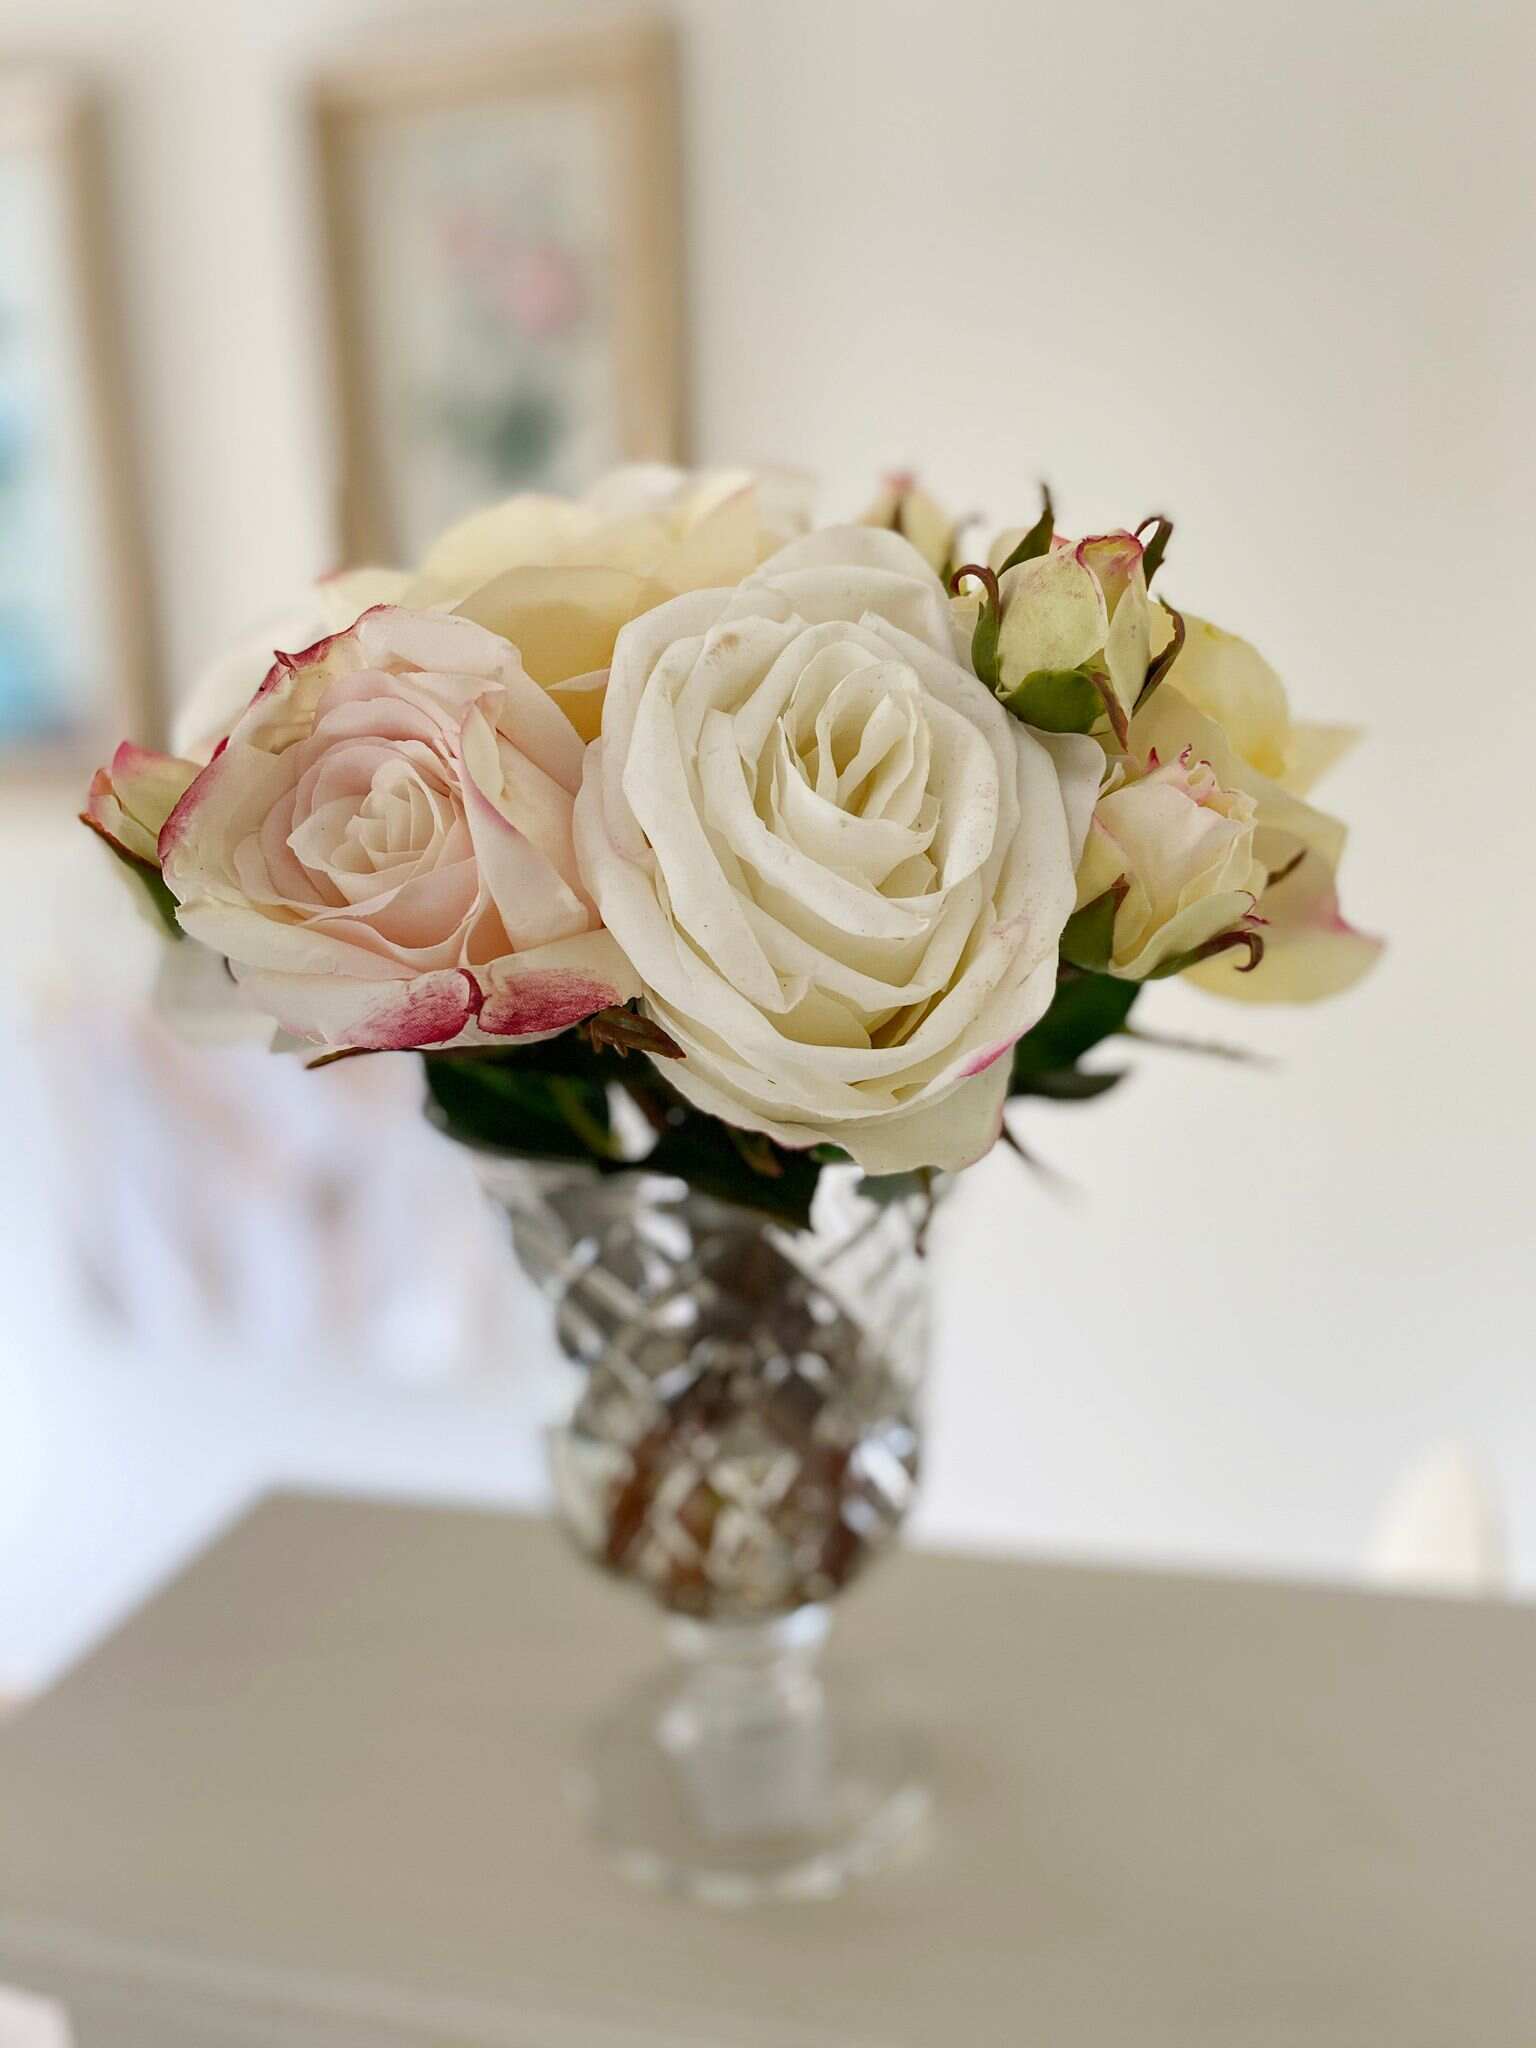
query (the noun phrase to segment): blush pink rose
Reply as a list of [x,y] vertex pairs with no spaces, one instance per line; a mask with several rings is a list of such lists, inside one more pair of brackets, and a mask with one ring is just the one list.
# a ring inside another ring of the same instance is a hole
[[378,607],[298,656],[280,655],[254,699],[163,825],[157,851],[184,930],[226,956],[243,991],[291,1032],[328,1048],[391,1049],[543,1038],[638,992],[640,986],[581,883],[572,843],[572,816],[584,749],[572,726],[501,636],[452,616]]

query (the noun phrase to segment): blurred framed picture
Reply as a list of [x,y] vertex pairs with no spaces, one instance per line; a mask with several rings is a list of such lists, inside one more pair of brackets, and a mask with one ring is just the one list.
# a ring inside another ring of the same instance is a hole
[[442,529],[473,508],[519,490],[574,492],[615,461],[680,457],[679,220],[673,41],[664,24],[628,21],[574,33],[373,55],[322,77],[315,94],[340,435],[342,558],[410,564]]
[[0,64],[0,775],[49,769],[70,774],[109,737],[128,731],[152,737],[142,576],[126,487],[125,439],[106,303],[99,186],[90,100],[77,80],[49,67]]

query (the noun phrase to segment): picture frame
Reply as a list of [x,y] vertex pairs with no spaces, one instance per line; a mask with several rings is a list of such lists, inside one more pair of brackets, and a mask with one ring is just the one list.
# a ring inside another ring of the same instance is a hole
[[71,778],[125,730],[151,743],[158,737],[160,707],[153,687],[146,566],[133,500],[129,439],[108,265],[104,167],[97,102],[86,80],[66,67],[29,60],[0,60],[0,778]]
[[337,433],[339,561],[410,565],[436,534],[476,507],[523,490],[571,494],[618,461],[682,460],[681,245],[675,43],[668,23],[631,18],[573,31],[380,50],[325,70],[312,85]]

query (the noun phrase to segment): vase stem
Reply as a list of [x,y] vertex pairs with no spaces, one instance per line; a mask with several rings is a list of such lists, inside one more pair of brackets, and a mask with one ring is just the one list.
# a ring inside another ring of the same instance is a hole
[[702,1836],[719,1841],[781,1836],[813,1827],[826,1809],[829,1756],[824,1689],[817,1661],[830,1624],[825,1608],[810,1604],[786,1615],[758,1622],[704,1623],[678,1618],[669,1623],[668,1638],[681,1666],[679,1683],[657,1719],[657,1740],[677,1772],[679,1789]]

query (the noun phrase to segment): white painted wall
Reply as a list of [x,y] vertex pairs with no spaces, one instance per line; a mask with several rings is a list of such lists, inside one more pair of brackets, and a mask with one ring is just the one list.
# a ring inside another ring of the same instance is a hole
[[[1372,738],[1328,793],[1355,824],[1347,900],[1394,948],[1374,981],[1336,1009],[1267,1015],[1160,988],[1146,1011],[1169,1028],[1226,1034],[1283,1056],[1264,1073],[1144,1052],[1133,1084],[1095,1110],[1038,1112],[1034,1141],[1081,1189],[1057,1203],[1000,1155],[975,1172],[946,1223],[929,1530],[957,1537],[1290,1569],[1349,1570],[1401,1462],[1440,1437],[1465,1438],[1502,1482],[1524,1577],[1536,1574],[1536,1399],[1532,1392],[1532,803],[1536,710],[1527,643],[1532,526],[1536,29],[1524,0],[1256,7],[1189,0],[1101,0],[1094,7],[855,0],[691,0],[685,20],[696,447],[704,459],[798,459],[823,470],[832,507],[851,508],[871,471],[912,462],[956,503],[1015,516],[1047,472],[1073,525],[1178,514],[1168,593],[1254,636],[1314,714],[1365,722]],[[313,52],[374,21],[445,18],[428,0],[8,0],[7,34],[90,57],[115,96],[119,218],[133,376],[173,677],[329,560],[329,485],[304,152],[291,88]],[[40,1673],[244,1490],[279,1471],[446,1492],[507,1493],[534,1483],[515,1387],[403,1392],[292,1364],[264,1378],[147,1364],[79,1336],[65,1281],[52,1292],[30,1170],[10,1151],[6,1287],[20,1307],[0,1408],[0,1678]],[[69,843],[67,883],[30,876],[23,961],[46,957],[75,917],[90,849]]]

